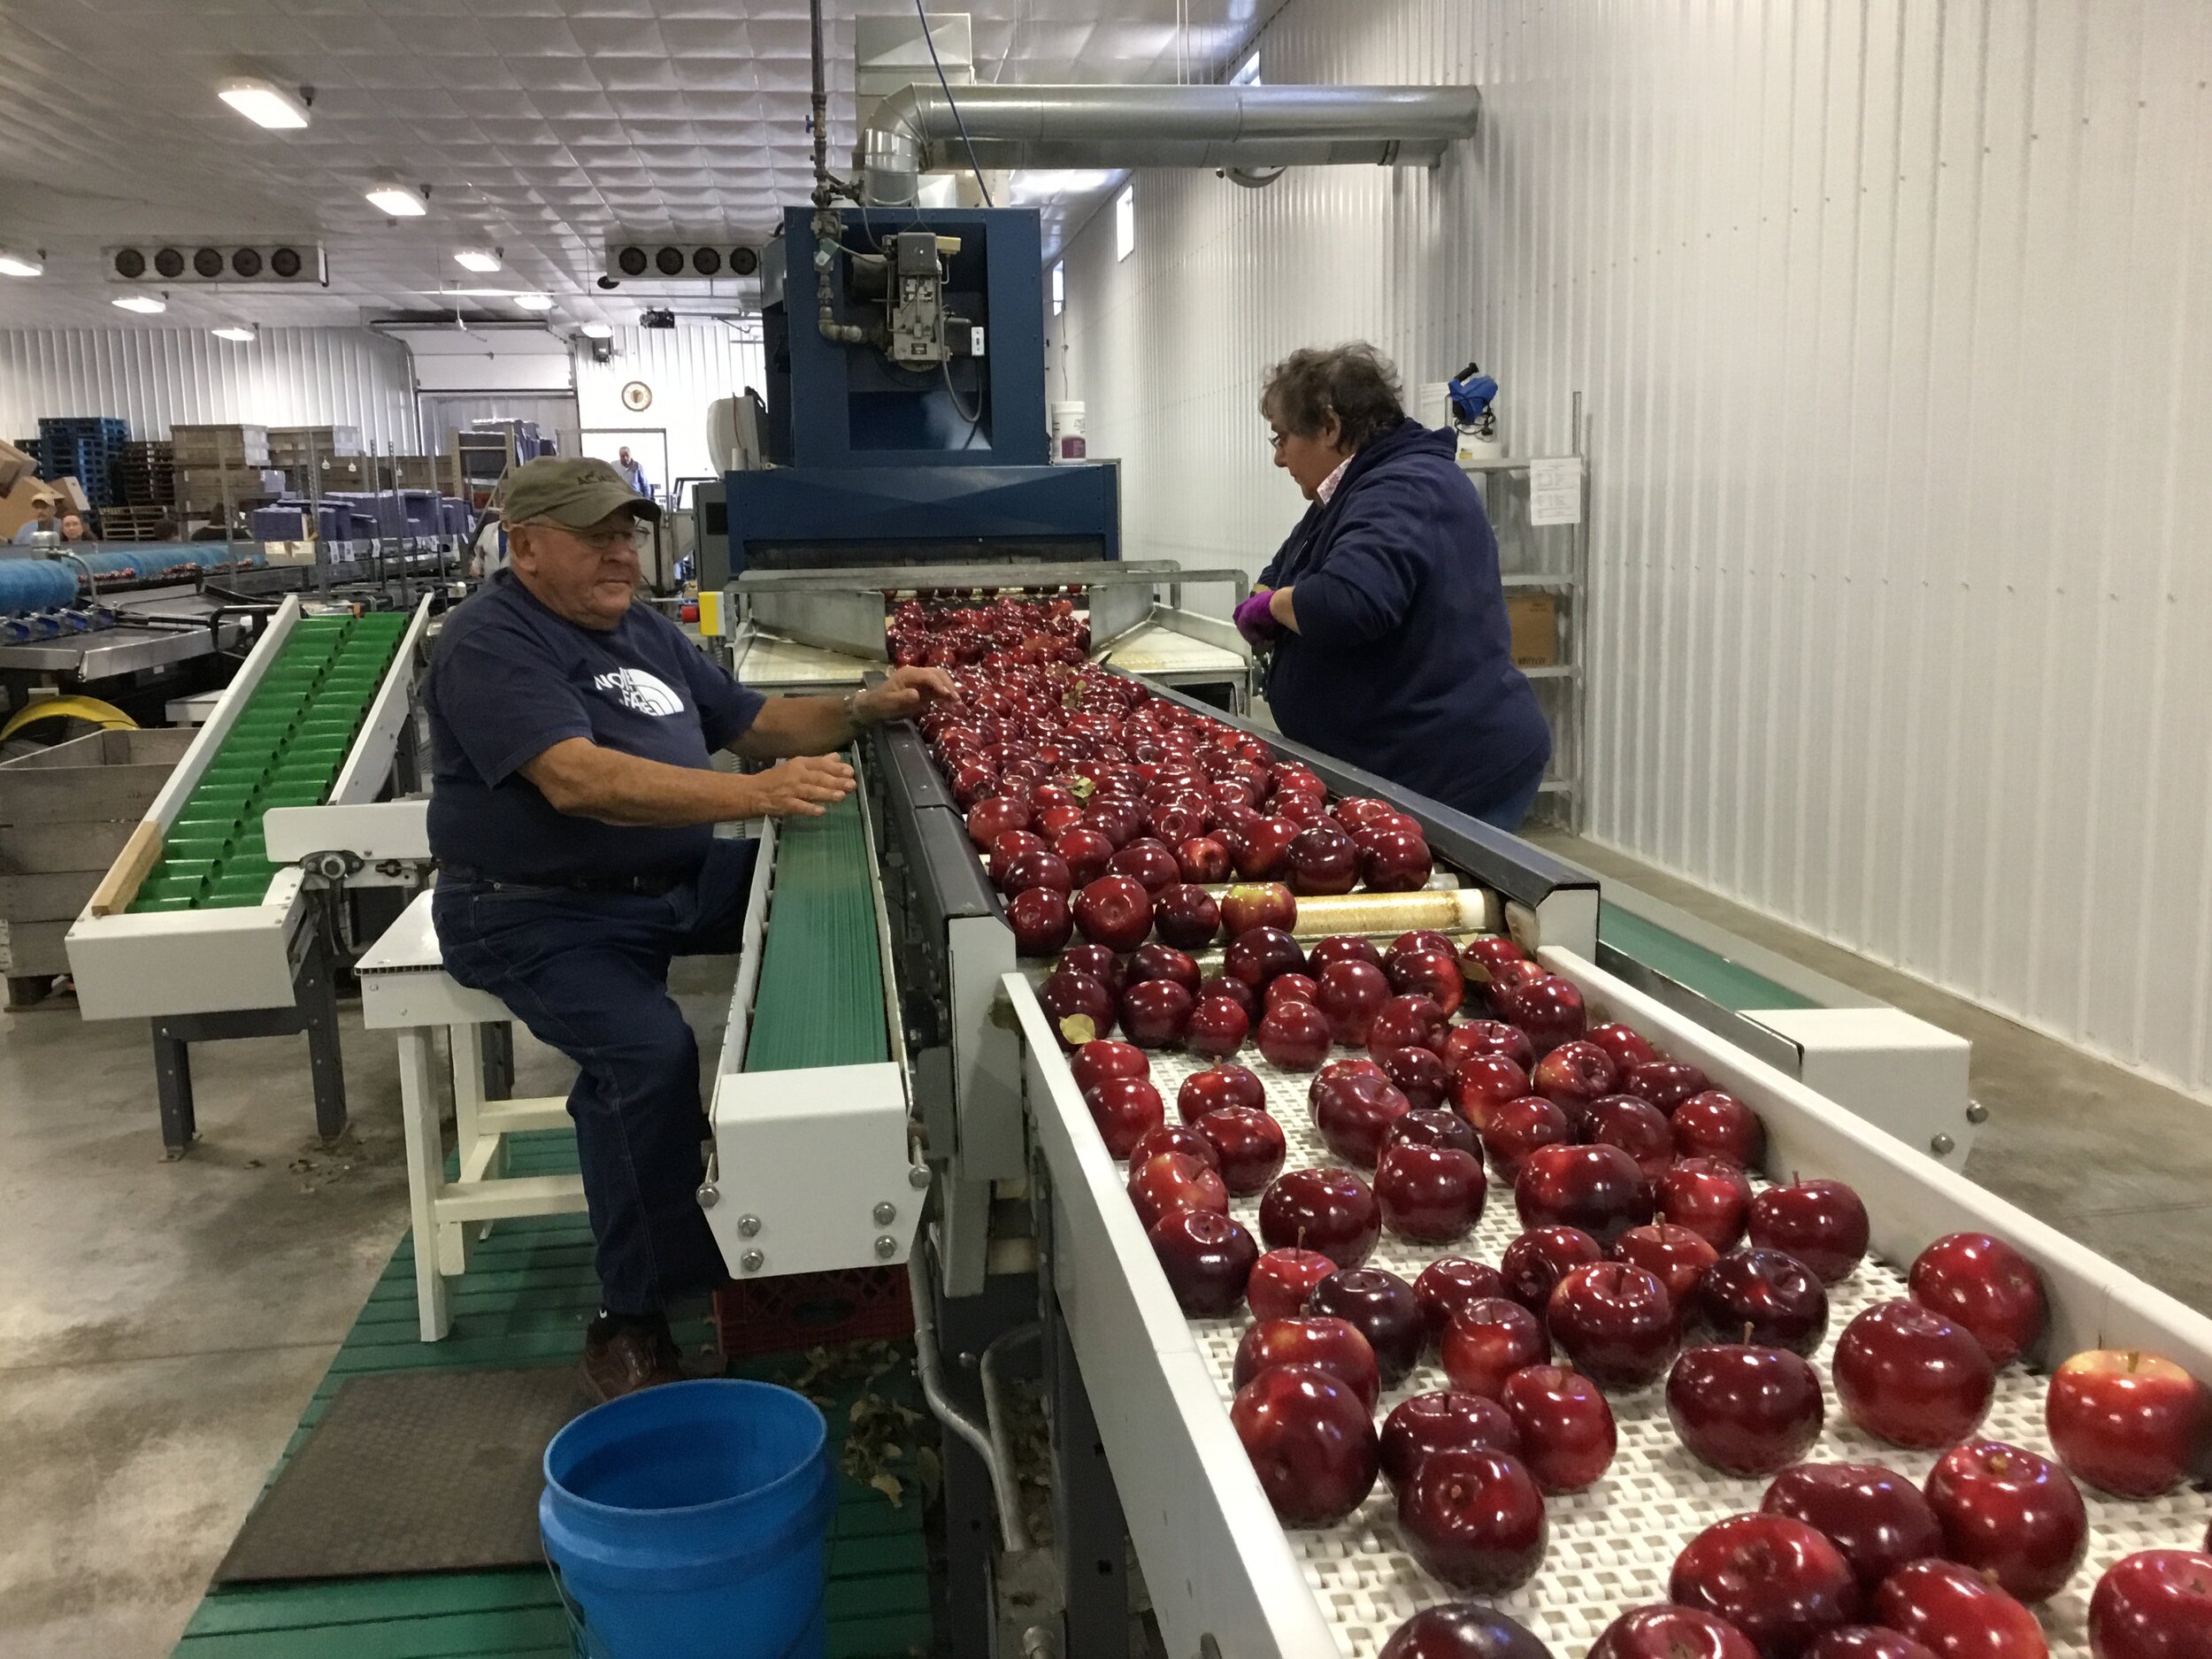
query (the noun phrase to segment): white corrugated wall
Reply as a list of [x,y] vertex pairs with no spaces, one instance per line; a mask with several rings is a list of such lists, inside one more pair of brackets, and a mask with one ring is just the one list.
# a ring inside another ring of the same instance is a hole
[[[749,386],[765,395],[764,361],[756,326],[749,338],[731,326],[686,326],[671,329],[616,328],[610,342],[614,354],[607,364],[595,363],[587,342],[578,344],[575,361],[578,410],[586,431],[666,432],[669,474],[650,480],[663,489],[674,480],[715,475],[708,444],[707,410],[715,400],[737,395]],[[621,402],[622,388],[634,382],[645,384],[652,397],[645,411],[634,413]]]
[[109,417],[127,419],[134,439],[162,439],[174,424],[247,424],[274,426],[339,425],[359,427],[364,442],[406,453],[419,449],[411,375],[405,349],[365,329],[271,328],[252,343],[219,341],[205,329],[130,327],[106,329],[0,329],[0,440],[35,436],[39,418]]
[[1263,559],[1300,505],[1269,467],[1255,403],[1264,365],[1295,344],[1369,334],[1427,380],[1477,357],[1499,375],[1516,453],[1563,449],[1574,394],[1586,397],[1594,459],[1591,828],[1598,837],[1714,888],[2201,1094],[2212,1094],[2212,8],[2197,0],[1293,0],[1262,40],[1270,81],[1477,81],[1487,94],[1483,135],[1438,173],[1305,170],[1256,195],[1199,173],[1138,175],[1139,252],[1117,265],[1106,212],[1071,247],[1054,394],[1086,399],[1094,452],[1123,457],[1133,551]]

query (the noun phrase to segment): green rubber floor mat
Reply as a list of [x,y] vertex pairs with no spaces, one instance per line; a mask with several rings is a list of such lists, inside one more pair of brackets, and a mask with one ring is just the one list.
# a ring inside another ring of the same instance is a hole
[[[187,1659],[571,1659],[571,1632],[547,1574],[536,1570],[400,1576],[212,1589],[201,1603],[173,1655]],[[470,1271],[456,1282],[454,1331],[444,1342],[419,1340],[411,1240],[400,1244],[302,1418],[285,1457],[306,1443],[344,1378],[420,1369],[575,1364],[598,1296],[588,1220],[576,1216],[504,1221],[471,1251]],[[922,1409],[909,1350],[887,1371],[864,1379],[815,1352],[751,1360],[731,1373],[800,1386],[824,1405],[841,1473],[829,1558],[828,1652],[832,1659],[900,1659],[929,1650],[932,1635],[922,1485],[928,1476],[910,1449],[848,1439],[862,1395],[918,1415]],[[574,1171],[573,1136],[552,1133],[515,1138],[511,1171],[518,1176]],[[704,1316],[680,1324],[675,1333],[687,1352],[698,1352],[712,1336]],[[901,1493],[897,1503],[871,1480],[887,1473]]]
[[1598,934],[1601,942],[1732,1010],[1809,1009],[1819,1004],[1746,966],[1617,906],[1601,902]]
[[767,1071],[879,1062],[888,1058],[882,964],[864,824],[856,794],[818,818],[781,819],[767,932],[744,1064],[747,1071]]

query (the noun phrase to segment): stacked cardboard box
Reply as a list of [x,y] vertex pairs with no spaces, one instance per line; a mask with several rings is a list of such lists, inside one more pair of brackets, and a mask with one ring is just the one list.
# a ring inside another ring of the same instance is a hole
[[265,426],[236,425],[174,426],[171,434],[173,463],[178,468],[265,467],[271,465],[269,431]]

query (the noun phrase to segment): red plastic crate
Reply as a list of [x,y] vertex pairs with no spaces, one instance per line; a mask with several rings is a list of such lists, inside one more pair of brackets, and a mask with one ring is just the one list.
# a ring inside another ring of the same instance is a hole
[[912,1335],[914,1325],[907,1269],[902,1264],[736,1281],[714,1293],[712,1312],[719,1349],[726,1361],[855,1341],[895,1340]]

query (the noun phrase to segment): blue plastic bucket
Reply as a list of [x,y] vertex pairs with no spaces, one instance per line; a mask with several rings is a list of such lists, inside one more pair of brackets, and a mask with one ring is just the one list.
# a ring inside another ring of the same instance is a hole
[[836,1500],[823,1414],[803,1395],[767,1383],[701,1379],[650,1388],[593,1409],[569,1424],[547,1446],[540,1519],[546,1555],[573,1622],[579,1659],[820,1659],[826,1646],[824,1608],[827,1524]]

